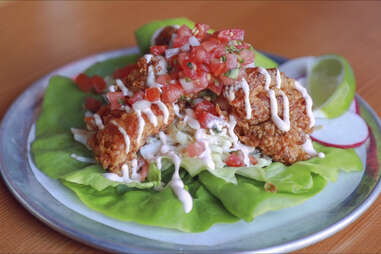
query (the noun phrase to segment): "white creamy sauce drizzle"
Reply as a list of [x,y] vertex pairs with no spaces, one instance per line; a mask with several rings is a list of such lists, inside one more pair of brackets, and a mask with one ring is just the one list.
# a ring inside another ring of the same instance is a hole
[[189,213],[192,209],[193,205],[193,201],[191,196],[188,191],[184,190],[184,184],[180,178],[179,171],[181,163],[181,159],[179,155],[175,151],[176,147],[172,146],[168,144],[169,138],[163,131],[159,132],[159,137],[161,142],[161,146],[155,160],[156,160],[157,166],[160,171],[162,167],[161,159],[162,161],[162,156],[166,156],[170,158],[174,164],[175,168],[175,171],[173,175],[171,180],[168,185],[172,188],[178,198],[183,204],[185,213]]
[[[278,115],[278,104],[274,90],[270,89],[271,79],[271,77],[267,70],[262,67],[257,68],[261,74],[265,76],[265,87],[264,87],[268,92],[270,99],[271,116],[274,123],[279,129],[286,132],[290,130],[289,107],[289,101],[286,95],[283,91],[280,91],[281,96],[282,94],[283,100],[283,119],[281,119]],[[276,87],[280,89],[281,87],[281,80],[280,76],[279,71],[277,71],[276,80]]]
[[95,163],[96,161],[92,158],[80,156],[76,154],[71,154],[70,156],[74,159],[81,162],[90,163]]
[[138,171],[139,167],[137,159],[133,159],[131,162],[132,167],[131,174],[131,180],[138,182],[140,182],[140,176],[137,171]]
[[156,84],[155,75],[154,70],[152,65],[148,66],[148,73],[146,83],[148,87],[154,87]]
[[115,120],[111,120],[110,123],[111,123],[117,127],[119,131],[122,135],[124,139],[125,145],[125,153],[127,154],[129,152],[130,146],[130,139],[127,133]]
[[246,166],[250,166],[250,161],[249,154],[253,152],[254,152],[255,148],[253,147],[247,146],[242,144],[237,136],[234,131],[234,129],[236,125],[236,120],[234,116],[232,115],[230,115],[229,123],[227,125],[229,134],[233,139],[233,148],[229,150],[232,151],[241,151],[244,157],[244,163]]
[[312,107],[313,103],[311,98],[307,91],[299,82],[295,80],[294,85],[295,83],[295,88],[301,93],[306,102],[306,113],[310,120],[310,125],[308,126],[313,127],[315,124],[315,119],[314,115],[312,111]]
[[281,78],[280,74],[279,69],[277,69],[276,76],[276,86],[279,90],[281,87]]
[[102,130],[103,128],[104,130],[104,125],[101,117],[97,114],[93,114],[94,121],[98,129]]
[[84,145],[90,150],[91,150],[87,143],[88,138],[92,135],[92,132],[87,131],[85,130],[73,128],[70,129],[73,135],[74,140]]
[[151,54],[148,54],[144,55],[144,59],[145,58],[148,65],[148,71],[147,75],[146,84],[149,87],[160,87],[161,85],[157,83],[156,84],[156,79],[155,74],[160,75],[166,74],[167,72],[167,63],[166,59],[162,56],[155,56],[158,61],[156,65],[155,66],[151,63],[153,55]]
[[[103,176],[108,179],[112,181],[119,182],[128,182],[126,181],[125,181],[124,177],[120,177],[120,176],[114,173],[104,173]],[[123,165],[122,167],[122,173],[123,171]]]
[[315,150],[312,144],[311,138],[308,136],[307,135],[306,141],[303,145],[303,147],[302,145],[304,151],[308,154],[312,156],[318,156],[320,158],[324,158],[325,156],[325,154],[320,152],[318,154]]
[[157,64],[155,66],[155,72],[158,76],[159,75],[167,74],[167,62],[163,56],[155,56],[160,59],[159,60]]
[[178,105],[174,103],[173,102],[173,107],[175,115],[179,118],[183,118],[184,116],[180,114],[180,110]]
[[146,61],[147,65],[148,64],[151,62],[153,55],[151,54],[145,54],[144,57]]
[[123,80],[117,79],[116,80],[116,84],[122,92],[123,96],[132,96],[133,94],[124,84],[122,81]]
[[[145,121],[143,117],[142,118],[142,113],[146,114],[149,119],[149,120],[154,127],[158,126],[158,121],[157,117],[152,111],[151,107],[152,103],[146,100],[141,100],[135,103],[132,106],[138,118],[138,133],[137,142],[140,143],[144,129],[145,125]],[[163,122],[167,124],[169,117],[169,111],[166,105],[160,101],[157,101],[152,104],[156,104],[162,112],[163,114]]]
[[131,176],[130,178],[130,173],[128,165],[126,163],[122,165],[122,176],[120,176],[114,173],[104,173],[103,176],[108,179],[112,181],[128,183],[135,182],[141,182],[140,180],[140,176],[137,172],[138,168],[136,159],[135,159],[131,161],[132,167],[132,171]]
[[189,213],[192,210],[193,204],[192,196],[190,194],[184,187],[184,184],[180,177],[179,172],[181,162],[181,158],[175,153],[171,151],[167,154],[172,160],[175,166],[175,171],[169,184],[175,193],[178,198],[183,204],[184,209],[185,213]]
[[154,102],[154,104],[156,104],[162,112],[163,114],[163,120],[164,124],[167,124],[168,122],[169,116],[169,112],[168,108],[164,103],[159,100],[159,101]]
[[225,97],[230,101],[233,101],[235,98],[235,92],[239,90],[240,89],[242,89],[244,93],[245,108],[246,114],[246,119],[251,119],[252,115],[252,110],[250,100],[250,89],[246,79],[243,78],[243,79],[237,82],[233,85],[229,86],[224,92]]
[[142,137],[143,131],[145,126],[145,122],[143,117],[142,116],[140,111],[136,111],[136,113],[138,117],[138,128],[137,143],[139,144]]
[[184,123],[187,124],[193,129],[197,130],[201,128],[200,124],[195,118],[195,117],[194,113],[192,109],[187,108],[186,110],[185,108],[185,114],[186,114],[184,118]]
[[252,110],[250,102],[250,91],[248,83],[247,83],[246,79],[243,78],[240,83],[240,85],[242,89],[244,92],[245,99],[245,103],[246,119],[251,119],[252,115]]

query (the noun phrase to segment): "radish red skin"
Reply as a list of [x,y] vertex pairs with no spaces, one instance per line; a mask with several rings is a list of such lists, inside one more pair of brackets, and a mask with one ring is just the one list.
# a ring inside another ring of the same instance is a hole
[[368,126],[361,116],[351,111],[349,111],[344,114],[338,118],[332,119],[317,119],[316,127],[320,125],[324,128],[315,130],[311,135],[311,139],[325,146],[341,148],[345,149],[350,148],[354,148],[362,145],[369,137],[369,130]]
[[348,145],[341,145],[328,143],[317,139],[312,136],[311,137],[312,140],[317,142],[325,146],[332,147],[340,148],[345,149],[349,149],[358,147],[362,145],[366,142],[369,137],[369,131],[368,134],[367,138],[366,138],[360,142]]

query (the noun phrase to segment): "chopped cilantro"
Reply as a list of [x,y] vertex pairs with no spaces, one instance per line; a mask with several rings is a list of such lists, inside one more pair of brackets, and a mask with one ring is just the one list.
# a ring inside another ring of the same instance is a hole
[[125,101],[121,98],[119,98],[118,101],[119,104],[124,105],[125,103]]
[[188,62],[187,65],[190,69],[193,69],[193,64],[190,62]]
[[222,131],[218,128],[216,127],[218,126],[213,126],[212,129],[215,133],[219,133]]
[[224,76],[234,79],[237,79],[239,74],[239,68],[233,68],[235,69],[231,69],[224,74]]
[[229,46],[225,46],[226,51],[229,53],[238,53],[241,51],[234,46],[235,45],[231,45]]
[[220,57],[220,63],[226,62],[227,59],[225,55],[224,55]]

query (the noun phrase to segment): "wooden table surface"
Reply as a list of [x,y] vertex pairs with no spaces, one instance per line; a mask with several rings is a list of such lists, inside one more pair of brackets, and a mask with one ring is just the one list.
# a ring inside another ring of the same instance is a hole
[[[153,2],[96,2],[62,2],[43,2],[0,2],[0,117],[4,114],[15,98],[34,81],[51,71],[69,62],[86,56],[104,51],[135,46],[134,30],[143,24],[155,19],[184,16],[201,23],[206,23],[217,29],[236,27],[245,29],[247,41],[251,42],[257,49],[292,58],[300,56],[335,53],[345,56],[353,66],[358,83],[357,92],[381,115],[381,92],[378,87],[381,82],[380,64],[381,60],[381,2],[349,1],[327,2],[246,1],[198,2],[185,1]],[[15,253],[97,253],[98,251],[59,234],[42,223],[26,211],[16,200],[7,189],[4,183],[0,180],[0,252]],[[298,253],[381,253],[381,197],[355,222],[342,231],[323,241],[298,251]]]

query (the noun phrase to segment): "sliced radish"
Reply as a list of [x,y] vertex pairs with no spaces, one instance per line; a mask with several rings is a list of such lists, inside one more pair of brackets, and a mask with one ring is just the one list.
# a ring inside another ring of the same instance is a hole
[[283,64],[279,66],[279,71],[284,72],[287,76],[295,79],[299,79],[307,76],[307,73],[309,68],[314,61],[315,57],[310,56],[306,56],[306,57],[295,58],[295,59],[290,60]]
[[357,113],[347,112],[337,118],[332,119],[322,118],[316,118],[315,128],[314,132],[311,134],[311,138],[315,141],[327,146],[342,148],[353,148],[357,147],[361,145],[366,141],[369,136],[369,132],[368,127],[366,123]]
[[360,111],[359,104],[356,98],[355,97],[351,104],[348,110],[350,112],[355,113],[360,115]]

